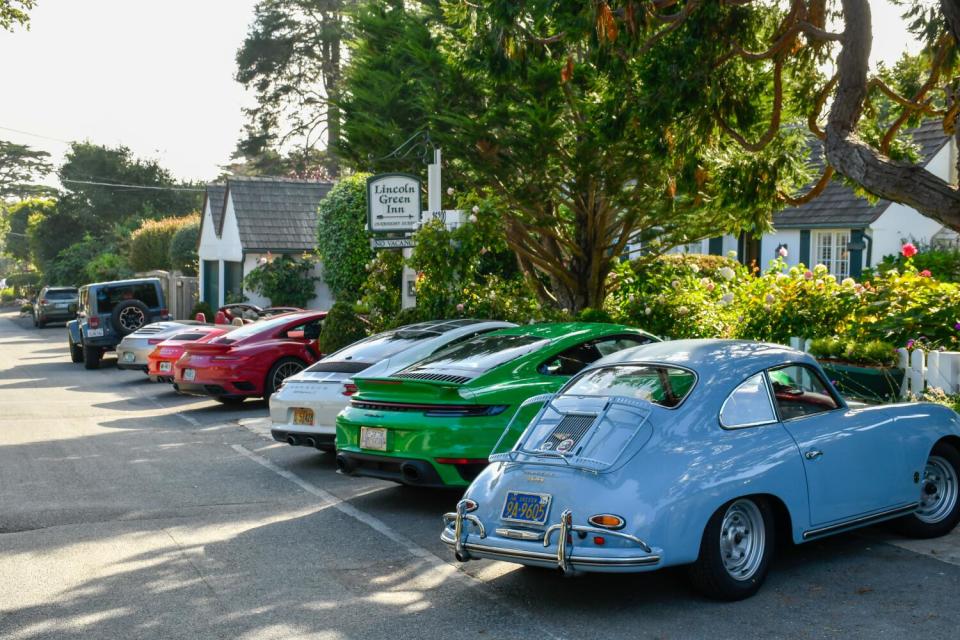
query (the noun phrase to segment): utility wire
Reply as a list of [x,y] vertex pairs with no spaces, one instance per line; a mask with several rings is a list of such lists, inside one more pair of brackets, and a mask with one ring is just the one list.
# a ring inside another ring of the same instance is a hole
[[71,142],[66,140],[61,139],[44,135],[34,133],[18,129],[8,127],[0,126],[0,130],[8,131],[17,133],[29,136],[48,140],[65,144],[71,144]]
[[207,189],[199,188],[177,187],[122,184],[102,182],[67,179],[62,178],[61,182],[66,183],[70,183],[109,187],[113,187],[134,189],[155,190],[183,191],[186,192],[205,192]]

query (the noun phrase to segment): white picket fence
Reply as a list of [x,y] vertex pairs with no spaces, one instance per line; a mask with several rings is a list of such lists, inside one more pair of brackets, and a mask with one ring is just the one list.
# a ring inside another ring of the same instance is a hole
[[[927,353],[920,349],[909,350],[900,347],[897,351],[899,358],[898,366],[906,371],[901,389],[901,397],[906,397],[911,394],[919,396],[927,388],[937,387],[949,394],[960,393],[960,352],[934,351]],[[811,341],[795,337],[790,340],[790,347],[808,352]]]

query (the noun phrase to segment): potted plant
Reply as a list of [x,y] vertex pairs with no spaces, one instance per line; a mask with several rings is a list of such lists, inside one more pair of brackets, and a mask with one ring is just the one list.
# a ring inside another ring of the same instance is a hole
[[813,339],[809,346],[809,352],[816,357],[836,388],[844,394],[871,401],[893,401],[898,400],[905,373],[898,365],[898,356],[893,344],[878,340],[864,342],[833,337]]

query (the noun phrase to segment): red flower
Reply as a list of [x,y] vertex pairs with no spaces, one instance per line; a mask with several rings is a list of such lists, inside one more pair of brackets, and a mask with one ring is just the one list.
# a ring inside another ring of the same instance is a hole
[[922,277],[931,277],[932,275],[931,271],[926,269],[922,271],[918,274]]
[[909,242],[902,245],[901,251],[902,255],[906,258],[911,258],[918,253],[917,247]]

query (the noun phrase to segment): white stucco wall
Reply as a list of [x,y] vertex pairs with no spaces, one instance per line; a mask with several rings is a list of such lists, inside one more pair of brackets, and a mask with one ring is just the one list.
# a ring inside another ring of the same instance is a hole
[[[326,283],[322,279],[315,282],[315,297],[308,303],[307,307],[311,309],[326,310],[330,308],[334,301],[333,297]],[[266,254],[248,254],[244,257],[243,266],[243,271],[244,277],[259,265],[259,260]],[[244,294],[250,303],[264,307],[271,305],[269,300],[251,291],[244,289]],[[312,270],[311,275],[318,277],[322,277],[322,265],[318,263],[316,267]]]
[[793,229],[788,229],[784,230],[774,230],[773,232],[763,235],[761,239],[760,258],[760,267],[765,270],[768,263],[776,257],[778,248],[782,245],[786,245],[788,254],[784,261],[790,266],[796,266],[800,261],[800,231]]
[[198,254],[200,265],[200,277],[199,288],[201,299],[205,289],[203,261],[214,261],[219,262],[218,272],[219,276],[219,299],[216,305],[221,305],[225,302],[223,261],[239,261],[243,259],[243,254],[237,221],[232,198],[228,193],[221,236],[216,234],[209,202],[206,205],[204,210]]
[[[873,239],[872,266],[880,262],[884,256],[898,253],[904,241],[908,241],[929,244],[931,237],[943,228],[941,224],[904,205],[894,203],[872,224],[867,232]],[[927,169],[935,175],[949,181],[955,173],[953,143],[944,146],[927,165]]]

